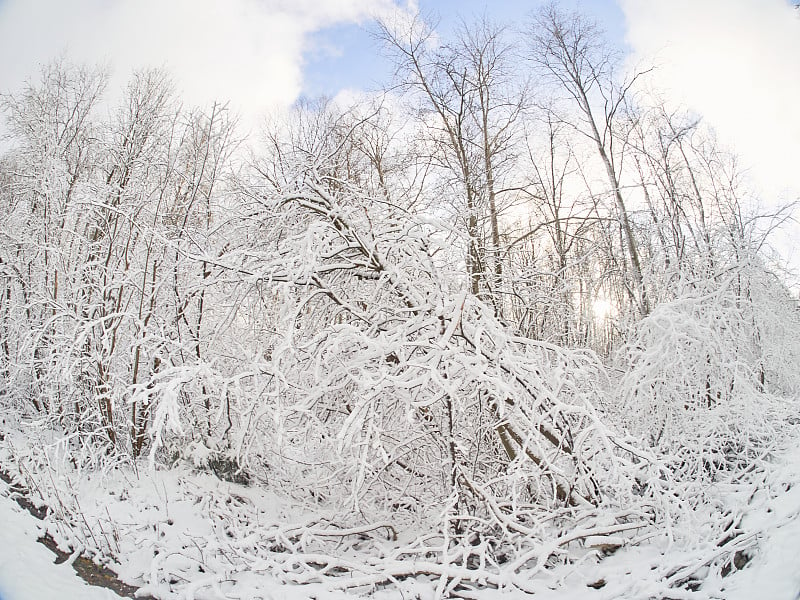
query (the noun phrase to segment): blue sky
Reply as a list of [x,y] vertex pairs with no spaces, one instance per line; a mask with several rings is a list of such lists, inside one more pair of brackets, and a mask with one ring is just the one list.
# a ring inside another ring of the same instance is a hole
[[[372,16],[389,13],[410,0],[0,0],[0,93],[17,90],[59,55],[77,63],[110,65],[111,75],[107,96],[109,104],[117,103],[133,69],[164,66],[172,75],[185,104],[207,106],[214,101],[228,101],[252,130],[266,111],[286,109],[301,96],[335,96],[341,89],[372,90],[389,80],[391,66],[367,31]],[[563,8],[577,8],[595,18],[606,31],[608,41],[623,50],[634,64],[656,64],[650,81],[668,103],[689,106],[715,127],[721,140],[737,152],[770,197],[800,198],[800,181],[796,176],[800,144],[800,11],[792,9],[792,0],[559,0]],[[439,13],[441,36],[446,39],[461,15],[468,21],[485,12],[496,21],[519,25],[546,0],[417,0],[423,13]]]
[[[369,22],[342,24],[313,33],[309,40],[309,49],[305,54],[304,74],[301,94],[311,97],[323,95],[334,96],[342,89],[377,89],[391,77],[391,64],[382,54],[380,46],[371,36]],[[460,19],[469,21],[485,13],[498,23],[513,26],[524,25],[530,14],[547,0],[501,0],[493,3],[482,0],[419,0],[419,8],[422,13],[439,19],[438,31],[445,36],[456,27]],[[625,46],[625,21],[623,12],[616,0],[563,0],[562,5],[578,9],[596,19],[606,32],[609,42],[622,50]]]

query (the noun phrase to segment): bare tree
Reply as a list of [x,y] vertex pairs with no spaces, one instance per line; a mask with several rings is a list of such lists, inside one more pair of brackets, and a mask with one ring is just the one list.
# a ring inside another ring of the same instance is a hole
[[[545,109],[531,123],[526,139],[526,160],[520,165],[530,181],[520,191],[525,195],[528,220],[507,245],[507,252],[517,265],[511,284],[515,288],[516,308],[520,316],[536,327],[520,324],[522,331],[534,338],[551,340],[568,345],[587,342],[584,335],[578,333],[583,329],[584,307],[591,304],[591,286],[586,275],[587,250],[592,247],[591,232],[596,220],[595,204],[580,197],[579,159],[569,138],[570,129]],[[535,315],[533,307],[540,307]]]
[[498,315],[502,313],[501,281],[503,271],[501,245],[502,188],[498,184],[498,176],[507,169],[513,140],[525,99],[521,86],[516,85],[511,65],[511,46],[506,43],[503,29],[484,18],[473,24],[462,23],[455,40],[452,44],[437,47],[433,39],[433,29],[418,18],[404,31],[398,31],[389,24],[381,25],[381,37],[395,54],[403,87],[422,99],[424,109],[422,115],[441,166],[457,180],[464,199],[464,218],[467,240],[467,269],[472,293],[492,302]]
[[[74,335],[73,323],[66,317],[76,304],[76,299],[72,294],[86,267],[87,242],[82,234],[88,222],[91,184],[96,170],[97,144],[96,128],[92,116],[105,86],[105,72],[71,65],[62,59],[43,68],[40,81],[29,83],[21,93],[1,97],[10,135],[15,141],[11,174],[7,181],[9,228],[5,234],[16,238],[15,243],[5,248],[11,252],[4,257],[4,262],[13,273],[19,303],[23,305],[28,326],[19,331],[20,351],[29,358],[16,374],[23,380],[29,375],[34,379],[30,397],[34,407],[69,422],[78,418],[70,403],[63,402],[62,392],[50,393],[48,372],[60,361],[57,357],[64,344],[71,348]],[[76,395],[75,388],[64,391],[69,398]]]
[[[627,135],[619,138],[618,124],[620,111],[638,74],[620,84],[616,79],[613,57],[603,46],[601,35],[596,25],[580,14],[566,15],[554,4],[549,4],[538,13],[530,35],[530,57],[539,70],[565,92],[570,103],[577,108],[579,120],[572,125],[592,142],[602,164],[620,223],[629,260],[636,294],[635,298],[640,314],[646,315],[650,309],[638,245],[622,191],[621,184],[623,152]],[[565,122],[570,122],[568,117],[560,116]]]

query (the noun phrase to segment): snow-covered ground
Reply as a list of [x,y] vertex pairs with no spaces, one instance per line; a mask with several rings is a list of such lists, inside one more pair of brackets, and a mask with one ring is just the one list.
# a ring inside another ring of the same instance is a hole
[[76,575],[69,561],[61,564],[54,564],[55,555],[43,545],[36,541],[43,533],[42,524],[8,497],[8,487],[3,483],[0,498],[0,579],[0,600],[117,600],[121,597],[111,590],[88,585]]
[[[120,547],[117,567],[129,583],[139,583],[146,592],[161,598],[219,600],[225,598],[344,598],[348,595],[325,582],[314,581],[313,574],[298,572],[294,582],[275,574],[268,560],[253,561],[246,538],[273,529],[277,518],[301,519],[276,498],[202,474],[187,472],[142,473],[134,482],[124,476],[104,476],[102,486],[90,476],[73,492],[98,536],[106,536]],[[700,570],[692,574],[703,582],[696,591],[669,588],[668,566],[692,561],[692,552],[655,540],[625,547],[599,562],[590,552],[584,561],[566,564],[536,574],[529,584],[539,600],[679,598],[737,600],[798,600],[800,596],[800,448],[787,453],[763,479],[763,485],[747,499],[748,505],[740,527],[742,540],[754,540],[758,551],[746,567],[723,578],[718,570]],[[36,541],[46,527],[11,500],[5,483],[0,488],[0,600],[108,600],[120,598],[111,591],[85,584],[67,563],[55,565],[53,553]],[[419,577],[397,581],[395,585],[356,589],[356,593],[383,599],[416,598],[425,599],[438,597],[436,577]],[[477,598],[513,600],[529,597],[522,590],[484,590],[477,593]],[[237,531],[223,509],[246,515]],[[65,531],[50,520],[48,530],[57,540]],[[225,521],[228,534],[221,539],[213,520]],[[288,538],[292,525],[286,524],[283,531]],[[597,590],[588,584],[605,581]],[[306,576],[309,585],[295,585]],[[102,525],[100,515],[105,514],[108,520]]]
[[753,507],[743,521],[743,528],[759,532],[759,552],[746,568],[729,576],[726,587],[726,600],[800,600],[800,447],[789,454],[770,479],[770,485],[756,494],[751,503]]

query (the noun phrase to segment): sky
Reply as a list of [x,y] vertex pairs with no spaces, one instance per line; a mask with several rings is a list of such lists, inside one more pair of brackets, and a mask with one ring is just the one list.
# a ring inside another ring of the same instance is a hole
[[[370,33],[372,17],[389,15],[395,9],[417,10],[439,19],[444,35],[463,16],[466,20],[485,13],[498,22],[523,23],[531,11],[546,0],[391,0],[68,0],[0,0],[0,92],[18,89],[24,80],[35,76],[42,65],[61,55],[75,62],[109,65],[112,69],[111,91],[122,89],[132,69],[148,66],[164,66],[174,74],[184,97],[193,102],[207,103],[215,99],[228,99],[245,114],[290,104],[300,96],[335,95],[343,89],[376,89],[391,76],[391,66]],[[617,43],[622,43],[624,19],[616,0],[584,0],[580,5],[601,21]],[[575,6],[578,0],[566,0],[566,5]]]
[[[626,23],[626,41],[633,53],[631,59],[654,63],[653,82],[671,102],[689,107],[701,115],[715,130],[720,141],[739,157],[752,185],[760,196],[764,213],[800,199],[800,10],[787,0],[673,0],[658,2],[650,0],[620,0]],[[791,279],[796,292],[800,289],[800,213],[796,208],[793,221],[771,238],[773,247],[795,273]]]
[[[299,96],[335,96],[344,90],[374,90],[389,79],[392,66],[370,34],[371,19],[399,9],[439,16],[439,29],[445,37],[461,16],[467,19],[485,13],[498,22],[522,24],[543,0],[249,0],[0,0],[0,93],[15,90],[54,57],[64,56],[76,62],[109,64],[113,72],[109,91],[121,90],[132,69],[160,65],[172,71],[183,97],[190,103],[207,104],[216,99],[228,99],[245,117],[292,104]],[[611,42],[627,52],[630,64],[656,64],[652,82],[671,102],[683,104],[701,114],[717,130],[720,140],[738,153],[767,198],[800,198],[800,179],[797,175],[800,147],[800,13],[789,0],[561,0],[566,8],[579,8],[599,21]]]
[[647,0],[619,0],[626,19],[626,39],[638,57],[656,64],[654,80],[671,98],[693,108],[715,127],[722,141],[732,146],[753,169],[754,178],[771,194],[797,197],[800,192],[800,179],[797,175],[800,150],[800,13],[786,0],[670,0],[666,3]]
[[[305,64],[303,94],[313,96],[322,94],[334,95],[343,88],[363,89],[372,87],[377,88],[392,75],[391,63],[382,54],[380,46],[372,37],[369,21],[360,24],[343,23],[333,28],[317,31],[310,36],[312,50],[308,56]],[[497,23],[508,24],[512,27],[524,24],[537,7],[545,4],[546,0],[499,0],[489,3],[485,0],[417,0],[414,6],[425,16],[438,22],[437,29],[446,33],[456,27],[462,19],[467,21],[485,14]],[[571,8],[578,7],[599,21],[610,38],[617,45],[624,46],[624,16],[616,0],[564,0],[563,4]]]

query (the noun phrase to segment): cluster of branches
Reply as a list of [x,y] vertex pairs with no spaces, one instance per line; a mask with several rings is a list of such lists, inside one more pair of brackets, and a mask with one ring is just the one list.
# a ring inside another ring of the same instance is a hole
[[67,433],[93,437],[97,443],[139,455],[149,436],[153,388],[161,370],[199,366],[208,342],[201,334],[207,290],[213,286],[212,273],[202,262],[189,264],[182,258],[183,248],[200,244],[210,249],[223,241],[213,235],[221,198],[215,195],[215,187],[233,146],[232,123],[224,108],[216,106],[209,112],[180,110],[167,77],[158,71],[143,72],[133,77],[124,101],[110,122],[99,122],[93,117],[106,81],[104,73],[59,62],[45,68],[40,84],[29,86],[21,95],[2,98],[14,148],[3,156],[2,216],[3,340],[2,368],[8,387],[38,414],[46,415]]
[[106,120],[97,117],[105,74],[56,62],[19,94],[2,97],[10,144],[0,161],[0,362],[7,406],[62,431],[77,461],[101,462],[113,454],[168,462],[183,458],[239,482],[261,482],[333,512],[344,529],[395,519],[431,523],[436,532],[517,572],[531,561],[548,561],[537,543],[566,523],[583,523],[603,509],[614,518],[569,539],[632,529],[658,517],[651,509],[669,478],[704,480],[745,472],[781,426],[785,396],[800,389],[795,369],[800,327],[795,301],[766,267],[764,239],[778,218],[748,217],[736,167],[695,118],[646,103],[634,93],[639,74],[623,78],[592,23],[551,6],[541,10],[520,44],[486,20],[464,26],[450,44],[442,44],[425,23],[381,24],[380,35],[398,61],[397,96],[342,106],[333,102],[303,103],[265,129],[261,144],[245,154],[225,106],[184,110],[161,71],[135,74],[118,109]]

